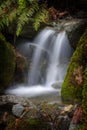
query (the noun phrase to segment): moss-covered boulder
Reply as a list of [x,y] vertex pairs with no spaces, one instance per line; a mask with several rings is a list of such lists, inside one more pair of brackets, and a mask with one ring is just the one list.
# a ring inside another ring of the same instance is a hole
[[[81,37],[76,49],[75,52],[74,52],[69,65],[68,68],[67,73],[64,80],[63,85],[62,83],[61,95],[63,99],[63,100],[68,101],[82,101],[82,100],[84,101],[82,102],[87,101],[86,98],[87,100],[87,92],[83,89],[86,89],[87,85],[86,83],[87,77],[86,69],[87,63],[87,30],[86,30],[82,37]],[[85,69],[85,73],[84,71]],[[85,78],[84,76],[85,74]]]
[[83,110],[84,113],[87,117],[87,66],[84,72],[84,81],[82,94],[83,96],[82,102]]
[[9,84],[11,81],[14,74],[15,66],[15,57],[13,49],[13,47],[7,42],[6,41],[3,35],[0,33],[0,92],[6,88]]
[[84,48],[83,55],[83,63],[84,67],[83,76],[84,82],[83,80],[83,84],[82,97],[83,95],[82,101],[82,105],[84,114],[87,116],[87,29],[86,32],[84,36],[84,37],[85,38],[80,41],[86,43],[83,47]]

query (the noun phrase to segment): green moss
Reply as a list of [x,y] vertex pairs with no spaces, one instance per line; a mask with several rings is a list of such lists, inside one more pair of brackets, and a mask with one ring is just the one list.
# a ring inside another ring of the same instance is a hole
[[77,69],[82,66],[83,67],[83,71],[87,62],[87,30],[86,30],[82,37],[81,37],[76,49],[74,53],[73,54],[68,67],[67,73],[64,80],[63,85],[62,83],[61,95],[63,99],[63,100],[68,101],[76,101],[74,100],[79,101],[83,100],[82,99],[82,94],[83,86],[85,85],[81,84],[79,86],[75,80],[75,78],[73,74],[75,69]]
[[84,39],[81,39],[81,44],[82,42],[86,43],[83,47],[83,63],[84,67],[83,80],[84,78],[83,86],[82,97],[83,95],[82,101],[82,105],[84,114],[87,116],[87,29],[84,35]]
[[81,86],[77,84],[74,80],[74,78],[73,73],[74,69],[79,69],[77,68],[81,66],[81,61],[82,63],[81,59],[82,61],[82,46],[81,46],[77,48],[72,57],[68,68],[67,73],[65,77],[64,81],[62,85],[61,95],[64,100],[72,100],[80,96],[81,98],[81,90],[80,91],[77,95],[78,89],[78,88],[81,89],[81,87]]
[[84,72],[84,78],[83,89],[82,93],[83,97],[82,101],[83,111],[86,116],[87,116],[87,66]]
[[[46,123],[41,120],[37,118],[30,118],[32,119],[28,118],[24,118],[22,119],[21,119],[18,125],[18,128],[16,129],[23,130],[41,130],[44,129],[42,130],[47,130],[48,127]],[[6,130],[15,130],[15,118],[14,120],[11,116],[11,118],[7,125]]]
[[11,45],[8,43],[6,41],[3,35],[1,33],[0,35],[0,90],[4,88],[5,87],[7,87],[12,79],[15,67],[15,59],[14,52]]

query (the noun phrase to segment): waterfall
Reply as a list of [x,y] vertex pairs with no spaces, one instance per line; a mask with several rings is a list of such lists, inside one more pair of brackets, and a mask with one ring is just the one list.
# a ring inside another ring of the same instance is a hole
[[57,35],[57,36],[54,44],[52,48],[50,58],[49,56],[50,61],[49,59],[49,64],[47,69],[46,78],[46,85],[51,85],[51,84],[56,82],[57,81],[62,81],[64,77],[64,75],[67,67],[66,63],[67,64],[69,59],[71,55],[71,47],[70,47],[68,39],[66,35],[65,31],[61,32]]
[[28,80],[29,85],[33,85],[38,83],[39,77],[40,67],[39,69],[39,64],[42,54],[43,51],[42,48],[45,49],[46,49],[47,44],[49,37],[55,32],[52,30],[44,29],[36,38],[34,41],[34,43],[38,44],[39,46],[40,47],[36,47],[33,57],[32,61],[32,65],[31,69],[29,73],[29,82]]
[[[20,85],[16,85],[15,88],[10,89],[5,92],[8,93],[23,96],[31,97],[40,95],[47,94],[54,92],[54,93],[57,92],[57,93],[60,92],[60,85],[62,82],[64,78],[67,68],[68,63],[70,58],[72,54],[72,48],[70,47],[68,39],[65,31],[57,32],[52,29],[48,28],[46,28],[40,32],[37,36],[33,42],[34,43],[26,43],[25,46],[27,46],[25,52],[27,55],[28,53],[28,45],[33,45],[35,46],[32,58],[32,61],[30,69],[28,73],[28,84],[26,85],[24,84]],[[43,58],[43,54],[45,54],[47,58],[47,59],[44,60],[47,62],[45,67],[46,67],[44,71],[45,75],[44,73],[45,76],[43,76],[41,71],[42,71],[40,65],[44,63]],[[52,85],[56,83],[59,84],[57,89],[55,89]],[[42,82],[39,80],[43,77],[44,81]],[[22,51],[24,47],[24,46],[21,45]]]

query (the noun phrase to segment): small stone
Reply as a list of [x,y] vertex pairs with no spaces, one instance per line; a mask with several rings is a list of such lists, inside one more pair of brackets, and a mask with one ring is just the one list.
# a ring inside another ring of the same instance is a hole
[[15,116],[20,117],[24,110],[24,107],[22,105],[18,104],[14,105],[13,106],[12,111]]

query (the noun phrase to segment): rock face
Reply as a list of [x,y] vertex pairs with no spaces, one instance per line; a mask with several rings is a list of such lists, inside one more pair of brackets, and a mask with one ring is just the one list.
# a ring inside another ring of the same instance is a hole
[[76,48],[76,46],[79,40],[85,29],[87,24],[86,20],[76,19],[70,19],[72,20],[67,20],[61,23],[61,27],[62,25],[63,27],[66,31],[71,45],[73,48]]
[[66,19],[60,20],[56,23],[54,22],[49,24],[49,26],[53,26],[54,30],[56,30],[56,32],[61,32],[59,31],[65,30],[66,32],[70,43],[73,48],[76,49],[77,45],[78,42],[80,38],[84,32],[86,28],[87,24],[87,20],[85,19],[79,19],[75,18],[68,16],[70,17],[66,17]]
[[13,49],[13,47],[8,43],[6,41],[2,34],[0,34],[0,91],[6,88],[9,84],[12,79],[13,75],[14,75],[15,65],[15,57]]

